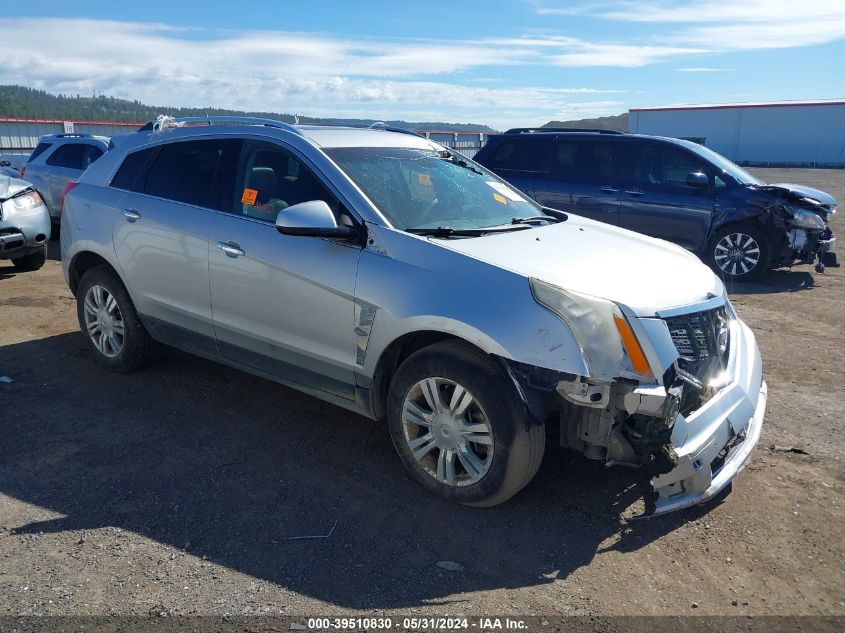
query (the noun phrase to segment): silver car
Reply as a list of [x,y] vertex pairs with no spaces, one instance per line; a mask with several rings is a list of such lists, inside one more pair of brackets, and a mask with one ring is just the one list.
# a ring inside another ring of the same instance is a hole
[[543,458],[546,427],[559,424],[561,443],[605,464],[639,467],[652,477],[646,512],[654,514],[702,503],[726,488],[746,463],[760,436],[767,396],[756,339],[733,310],[720,280],[701,262],[678,246],[574,215],[541,208],[481,166],[413,133],[388,129],[292,126],[266,119],[162,119],[122,139],[81,177],[79,185],[69,193],[62,219],[61,246],[66,279],[77,300],[81,330],[100,363],[119,372],[144,366],[155,344],[164,343],[282,383],[387,424],[401,460],[420,484],[446,500],[485,507],[506,501],[531,481]]
[[50,237],[51,225],[49,213],[40,196],[32,187],[30,183],[19,179],[0,174],[0,260],[10,259],[17,270],[24,271],[33,271],[42,267],[46,260],[46,246]]
[[54,223],[58,223],[61,215],[64,196],[71,183],[75,182],[89,166],[107,151],[110,138],[78,133],[65,133],[44,136],[39,139],[39,143],[30,155],[27,162],[22,168],[22,177],[29,181],[44,199]]

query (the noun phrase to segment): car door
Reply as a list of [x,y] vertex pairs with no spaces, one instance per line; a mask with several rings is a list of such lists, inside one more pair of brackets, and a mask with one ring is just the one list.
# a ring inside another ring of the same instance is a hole
[[[631,166],[622,195],[620,213],[620,224],[625,228],[671,241],[693,251],[701,249],[705,245],[714,209],[714,175],[708,165],[701,159],[685,149],[666,143],[638,142],[633,144]],[[688,185],[687,180],[690,173],[707,173],[710,183],[705,187]]]
[[129,190],[119,202],[120,210],[113,231],[114,245],[118,261],[138,312],[156,337],[174,345],[202,354],[217,355],[212,322],[208,266],[209,232],[221,200],[231,195],[231,180],[227,192],[226,167],[238,157],[239,142],[218,138],[177,141],[129,154],[113,180],[111,185]]
[[278,212],[291,205],[312,200],[325,200],[338,214],[341,222],[350,222],[334,190],[321,178],[302,154],[288,146],[261,140],[246,140],[236,169],[235,194],[228,212],[217,214],[211,230],[209,262],[213,324],[222,358],[263,372],[281,381],[353,400],[355,379],[354,293],[360,246],[335,240],[280,234],[274,223]]
[[534,184],[535,200],[541,205],[576,214],[611,224],[619,224],[619,208],[624,168],[627,160],[625,144],[617,141],[599,139],[577,138],[562,135],[555,138],[551,159],[551,166],[548,175],[535,177]]
[[483,162],[485,166],[515,187],[530,197],[534,196],[533,182],[536,176],[548,172],[552,145],[550,137],[544,133],[533,136],[529,135],[518,136],[504,140],[497,146]]

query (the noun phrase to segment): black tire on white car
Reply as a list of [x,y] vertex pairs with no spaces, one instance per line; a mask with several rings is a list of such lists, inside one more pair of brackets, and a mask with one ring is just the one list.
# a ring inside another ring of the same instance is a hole
[[12,263],[17,270],[23,272],[31,272],[42,268],[46,261],[47,255],[46,244],[37,251],[19,258],[12,258]]
[[388,425],[394,445],[402,461],[415,480],[432,493],[446,500],[472,506],[493,506],[506,501],[529,483],[539,468],[545,448],[545,428],[543,424],[529,423],[527,411],[515,391],[489,357],[466,343],[450,339],[419,350],[403,362],[392,379],[387,404]]
[[77,291],[77,314],[82,333],[97,362],[115,372],[130,372],[144,367],[152,359],[155,345],[139,318],[126,289],[116,273],[108,266],[98,266],[87,271],[80,281]]

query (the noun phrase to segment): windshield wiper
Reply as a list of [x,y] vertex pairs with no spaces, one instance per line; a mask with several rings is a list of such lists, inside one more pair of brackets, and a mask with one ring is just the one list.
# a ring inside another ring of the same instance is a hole
[[409,228],[405,229],[406,232],[418,235],[437,237],[477,237],[487,234],[505,232],[515,230],[521,230],[530,226],[508,225],[492,227],[465,229],[457,229],[446,226],[442,226],[434,228]]
[[562,218],[548,215],[537,215],[539,216],[521,217],[513,217],[511,224],[518,225],[522,224],[529,225],[537,225],[537,223],[542,222],[557,223],[562,221]]

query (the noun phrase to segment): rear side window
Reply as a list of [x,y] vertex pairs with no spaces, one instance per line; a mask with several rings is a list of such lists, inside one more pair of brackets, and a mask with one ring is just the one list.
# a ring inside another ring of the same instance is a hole
[[120,167],[110,183],[112,187],[138,192],[143,191],[143,185],[144,169],[152,156],[157,151],[157,147],[130,153],[124,159]]
[[77,143],[69,143],[60,146],[55,151],[46,161],[48,165],[66,168],[77,169],[83,169],[83,156],[85,152],[85,145]]
[[549,166],[549,154],[550,144],[549,139],[542,137],[524,137],[504,141],[493,150],[486,164],[488,168],[495,170],[505,170],[529,172],[548,172]]
[[624,144],[619,143],[583,140],[557,140],[552,158],[552,173],[555,179],[569,182],[593,184],[594,183],[605,184],[623,179],[626,162],[626,148]]
[[27,162],[30,162],[42,154],[49,148],[52,146],[52,143],[40,142],[32,152],[29,157]]
[[146,173],[142,192],[154,196],[193,205],[219,209],[221,200],[220,183],[229,181],[224,165],[227,150],[239,145],[238,141],[219,139],[177,142],[162,146]]

